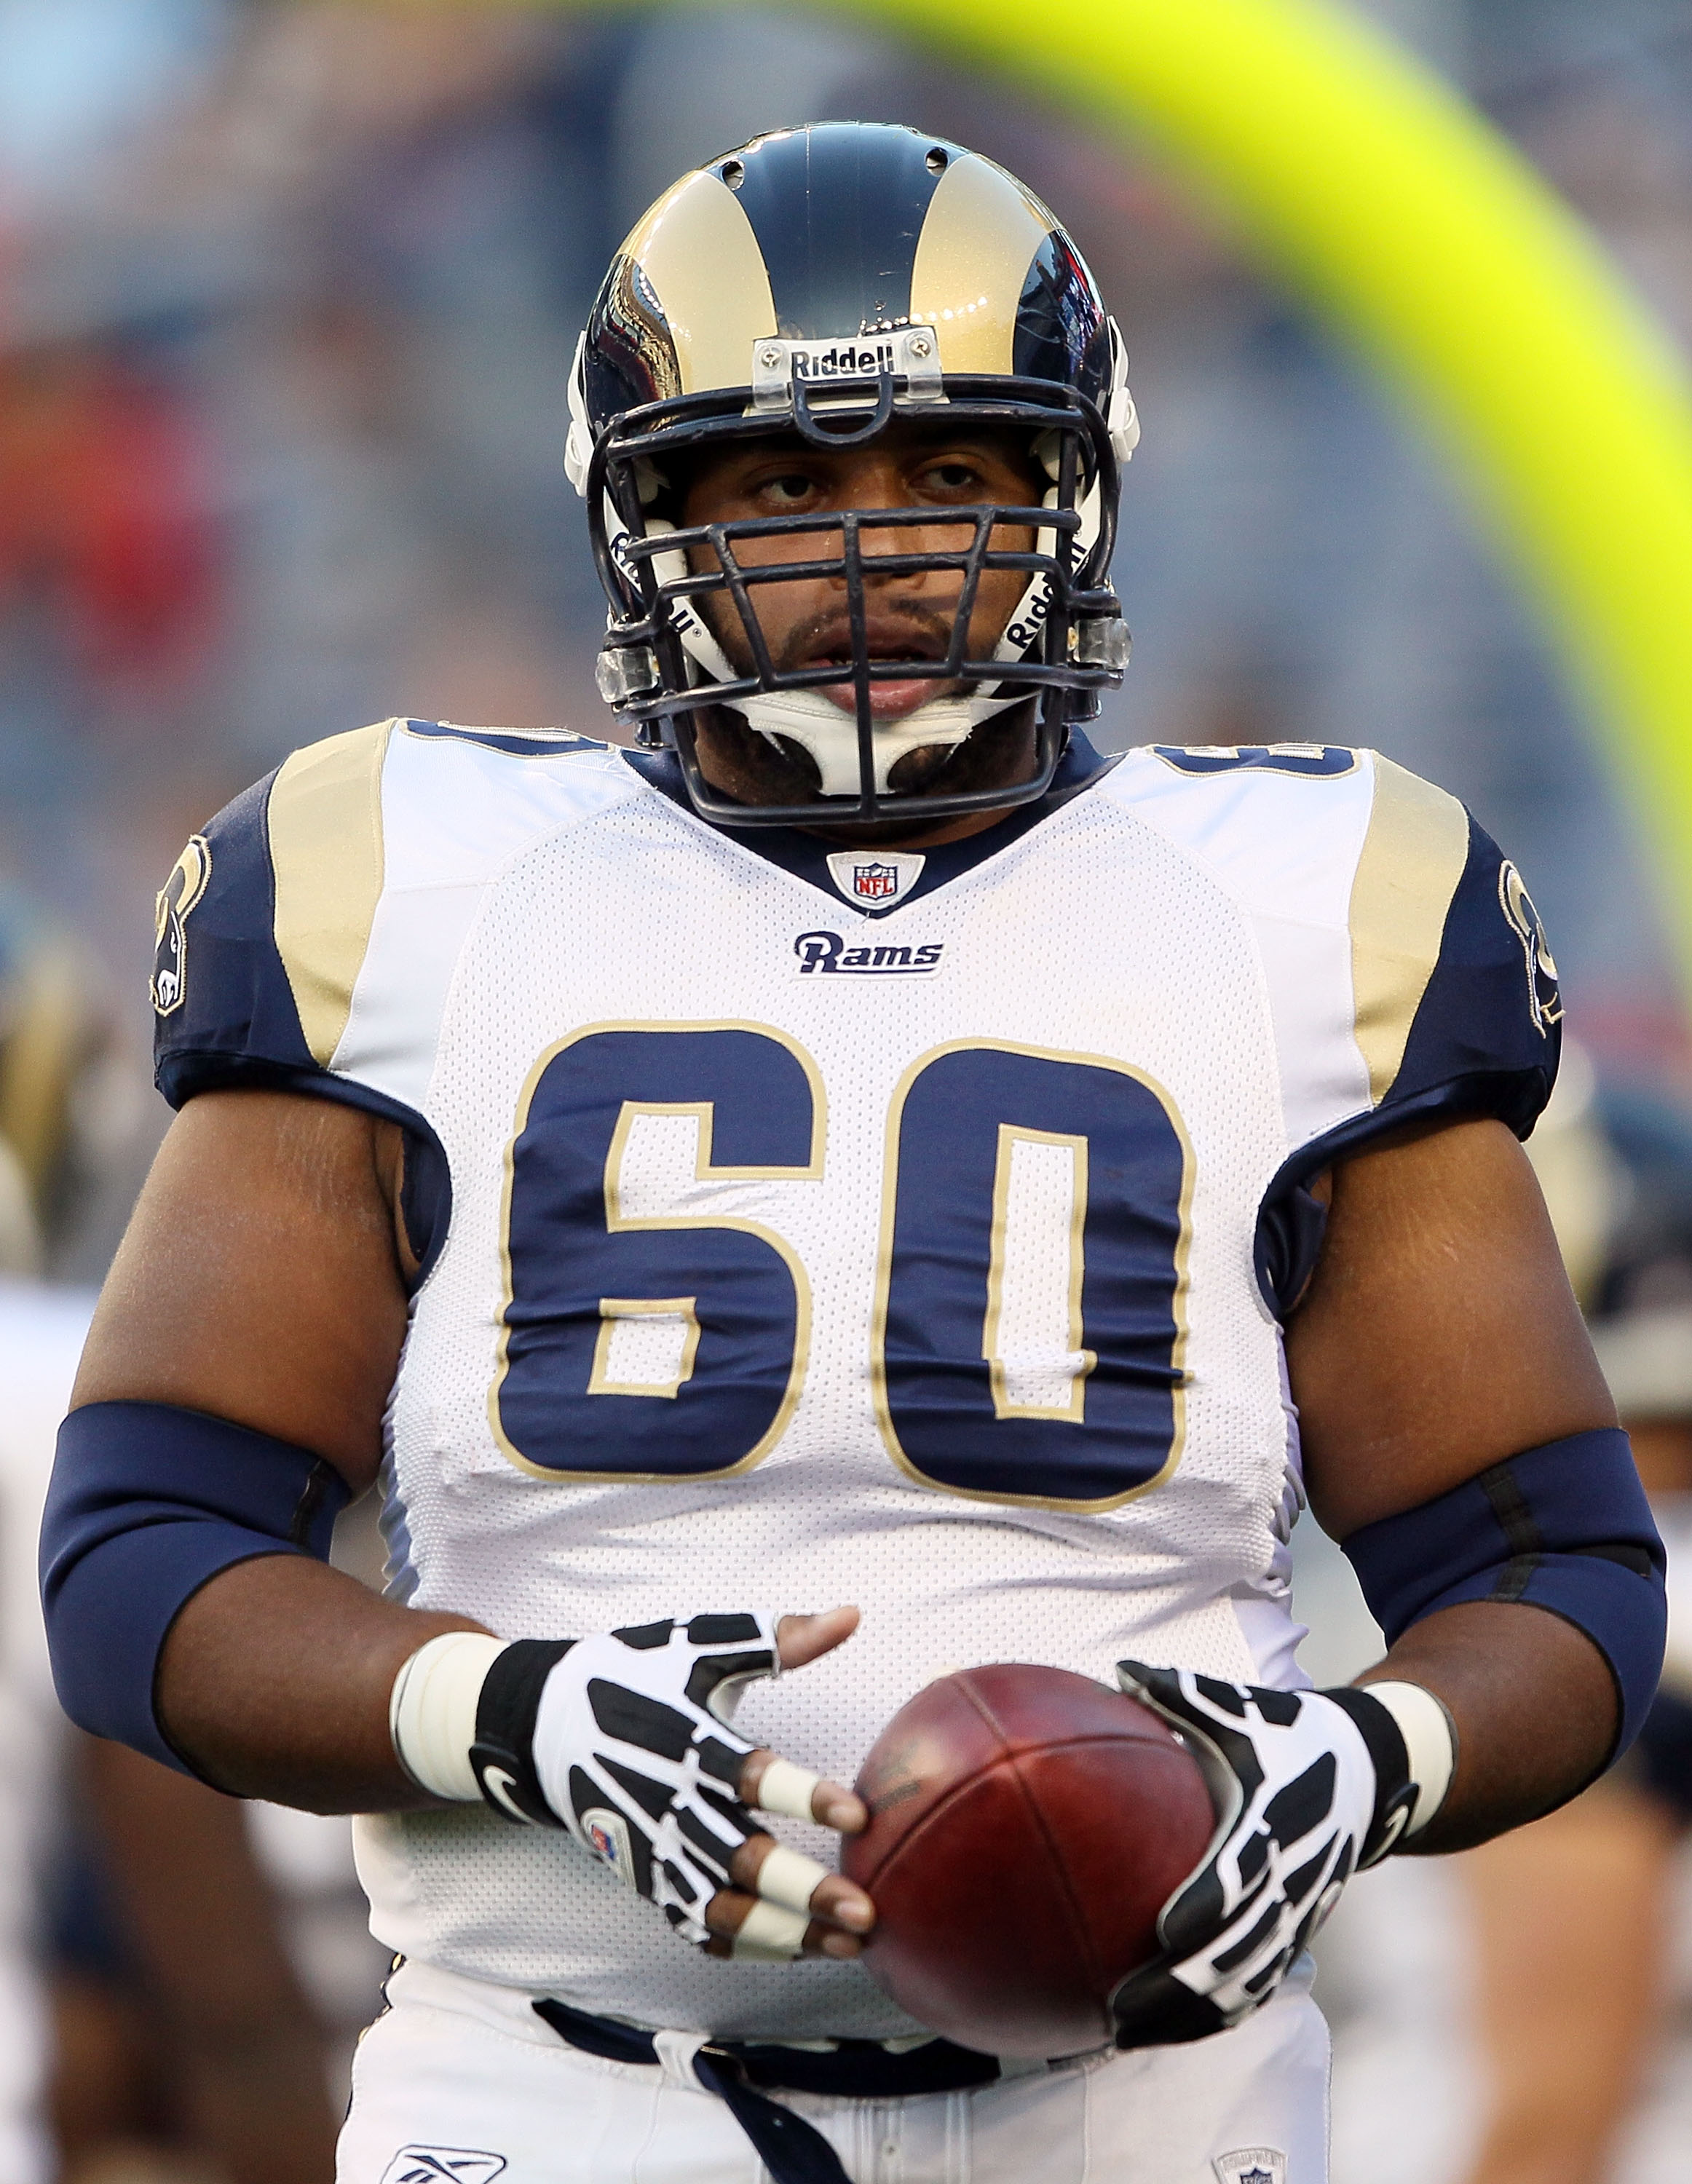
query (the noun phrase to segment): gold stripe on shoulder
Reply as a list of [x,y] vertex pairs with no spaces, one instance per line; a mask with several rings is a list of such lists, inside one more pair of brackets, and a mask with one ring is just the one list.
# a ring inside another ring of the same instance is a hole
[[309,1049],[319,1064],[327,1067],[347,1028],[354,983],[364,960],[382,884],[384,860],[381,795],[381,773],[393,720],[325,739],[293,753],[278,772],[269,800],[268,828],[275,885],[274,934]]
[[937,328],[942,367],[948,373],[1009,373],[1012,370],[1016,311],[1030,265],[1055,225],[1050,216],[1020,184],[991,161],[974,153],[949,164],[933,192],[917,242],[912,269],[910,314],[912,323]]
[[1379,1105],[1400,1072],[1414,1017],[1439,959],[1448,911],[1467,862],[1469,838],[1468,815],[1455,798],[1375,753],[1373,797],[1368,827],[1355,873],[1350,904],[1355,1040],[1369,1071],[1371,1103]]
[[746,385],[751,377],[753,343],[778,332],[769,275],[753,227],[733,192],[713,174],[698,170],[678,181],[644,217],[623,246],[626,256],[638,265],[664,313],[679,365],[682,392]]

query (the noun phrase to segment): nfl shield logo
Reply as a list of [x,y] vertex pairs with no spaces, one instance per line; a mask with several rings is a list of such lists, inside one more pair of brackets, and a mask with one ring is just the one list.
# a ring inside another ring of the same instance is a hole
[[636,1874],[628,1824],[621,1815],[604,1808],[594,1808],[581,1814],[581,1825],[591,1847],[601,1860],[621,1880],[632,1887],[636,1883]]
[[1288,2159],[1280,2150],[1263,2146],[1236,2150],[1216,2159],[1212,2164],[1219,2184],[1285,2184]]
[[900,877],[897,867],[888,863],[871,862],[865,864],[855,864],[853,868],[853,894],[858,900],[870,901],[889,900],[898,893]]
[[861,850],[832,852],[827,859],[829,875],[841,895],[871,916],[877,916],[904,902],[920,878],[927,859],[920,853],[891,850],[870,857]]

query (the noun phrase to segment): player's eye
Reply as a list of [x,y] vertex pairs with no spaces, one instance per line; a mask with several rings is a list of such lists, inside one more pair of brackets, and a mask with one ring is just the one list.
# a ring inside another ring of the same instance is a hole
[[921,482],[930,491],[956,496],[974,493],[981,485],[981,475],[974,465],[960,458],[932,463],[923,472]]
[[759,488],[760,495],[781,507],[790,507],[806,499],[814,490],[813,480],[803,473],[788,473],[765,479]]

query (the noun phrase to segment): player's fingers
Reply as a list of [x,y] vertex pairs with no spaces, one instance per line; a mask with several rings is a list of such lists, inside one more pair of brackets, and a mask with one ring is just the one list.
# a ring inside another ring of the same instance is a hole
[[875,1921],[875,1908],[868,1895],[844,1877],[766,1835],[758,1835],[742,1844],[730,1864],[730,1877],[737,1886],[775,1907],[821,1924],[856,1934],[867,1932]]
[[707,1907],[704,1921],[712,1936],[706,1950],[714,1956],[754,1961],[789,1961],[801,1955],[848,1958],[858,1956],[863,1945],[858,1938],[799,1913],[765,1902],[741,1890],[720,1891]]
[[854,1606],[842,1606],[819,1613],[785,1615],[776,1626],[781,1668],[785,1671],[803,1667],[843,1642],[857,1629],[860,1613]]
[[743,1803],[760,1811],[815,1822],[847,1834],[860,1833],[869,1822],[868,1810],[860,1797],[843,1786],[783,1759],[765,1747],[749,1755],[741,1771],[740,1794]]

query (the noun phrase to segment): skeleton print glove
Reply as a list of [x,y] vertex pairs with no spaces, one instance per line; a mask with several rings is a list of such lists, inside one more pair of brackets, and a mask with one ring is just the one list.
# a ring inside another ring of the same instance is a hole
[[[1351,1873],[1384,1857],[1410,1825],[1426,1825],[1449,1783],[1454,1752],[1444,1708],[1425,1691],[1403,1683],[1320,1692],[1263,1689],[1126,1660],[1116,1666],[1122,1689],[1163,1716],[1205,1769],[1220,1826],[1205,1859],[1160,1914],[1160,1956],[1123,1981],[1113,1998],[1119,2047],[1133,2048],[1194,2041],[1234,2025],[1266,2002],[1336,1902]],[[1422,1763],[1412,1774],[1411,1746]]]
[[486,1801],[509,1819],[565,1827],[638,1892],[657,1904],[683,1938],[702,1945],[710,1938],[703,1917],[712,1895],[730,1886],[729,1861],[763,1824],[737,1797],[743,1763],[755,1747],[729,1726],[725,1715],[740,1684],[780,1672],[772,1614],[699,1614],[685,1624],[666,1620],[570,1641],[518,1641],[499,1653],[481,1689],[470,1762]]

